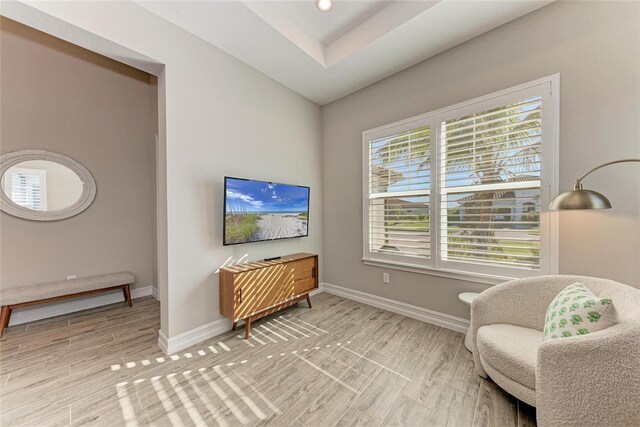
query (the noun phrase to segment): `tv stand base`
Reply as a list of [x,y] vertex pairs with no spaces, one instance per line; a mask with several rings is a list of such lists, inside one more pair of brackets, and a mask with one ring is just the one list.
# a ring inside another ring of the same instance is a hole
[[311,308],[311,303],[309,294],[318,288],[318,256],[314,254],[300,253],[291,255],[283,256],[279,259],[268,262],[255,262],[224,267],[220,268],[220,313],[233,322],[232,329],[236,329],[239,321],[244,321],[246,326],[245,337],[249,337],[252,323],[265,316],[305,300]]

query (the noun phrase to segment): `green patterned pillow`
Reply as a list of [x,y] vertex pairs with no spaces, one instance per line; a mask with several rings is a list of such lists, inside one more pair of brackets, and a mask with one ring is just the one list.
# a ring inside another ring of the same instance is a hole
[[616,323],[615,312],[611,299],[596,296],[581,283],[577,282],[568,286],[556,296],[547,309],[544,331],[544,340],[588,334],[611,326]]

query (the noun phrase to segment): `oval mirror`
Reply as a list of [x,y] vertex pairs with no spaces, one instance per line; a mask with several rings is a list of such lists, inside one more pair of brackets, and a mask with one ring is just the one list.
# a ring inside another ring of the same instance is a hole
[[0,209],[7,213],[24,219],[46,221],[65,219],[78,214],[84,210],[93,202],[96,192],[95,181],[87,169],[75,160],[61,154],[37,150],[25,150],[5,154],[0,157]]

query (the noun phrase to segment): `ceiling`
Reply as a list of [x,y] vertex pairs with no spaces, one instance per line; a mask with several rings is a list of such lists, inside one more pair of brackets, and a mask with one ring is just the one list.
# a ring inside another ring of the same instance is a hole
[[402,70],[454,46],[553,2],[553,0],[520,0],[469,1],[447,0],[395,1],[363,0],[359,1],[335,0],[333,8],[328,12],[317,11],[313,0],[292,1],[138,1],[139,5],[223,50],[270,77],[320,105],[326,104]]
[[301,1],[271,1],[269,5],[288,18],[307,32],[313,38],[327,46],[391,4],[394,1],[336,1],[331,11],[327,13],[318,12],[314,1],[303,0]]

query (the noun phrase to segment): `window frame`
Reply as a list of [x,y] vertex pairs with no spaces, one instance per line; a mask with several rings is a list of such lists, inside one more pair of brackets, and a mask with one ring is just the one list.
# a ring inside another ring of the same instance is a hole
[[[558,73],[433,111],[362,132],[363,224],[363,264],[490,284],[494,284],[517,278],[530,277],[547,274],[558,274],[558,212],[548,211],[548,204],[558,193],[559,159],[559,109],[560,77]],[[540,95],[542,103],[542,138],[540,194],[541,200],[540,223],[540,270],[531,270],[506,266],[501,267],[455,261],[442,261],[441,256],[441,209],[440,165],[442,153],[440,125],[444,121],[525,99]],[[369,145],[371,140],[387,137],[425,126],[430,126],[431,188],[429,192],[430,250],[430,259],[415,261],[409,257],[373,253],[369,252]]]

